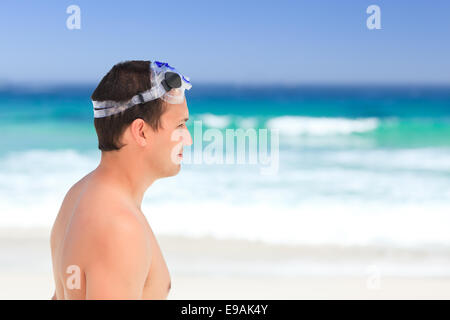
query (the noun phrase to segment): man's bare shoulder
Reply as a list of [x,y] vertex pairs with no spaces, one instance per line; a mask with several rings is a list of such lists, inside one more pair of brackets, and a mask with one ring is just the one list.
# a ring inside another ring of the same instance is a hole
[[84,191],[79,196],[78,203],[74,211],[69,228],[69,235],[68,240],[75,244],[77,255],[81,259],[80,261],[86,269],[107,268],[111,269],[113,265],[120,266],[120,260],[125,258],[135,262],[141,261],[146,269],[150,259],[150,249],[147,231],[137,209],[133,207],[127,199],[111,186],[91,179],[84,187]]
[[138,210],[131,204],[130,200],[125,197],[119,192],[109,185],[95,182],[89,182],[80,198],[75,213],[82,223],[87,237],[91,233],[94,235],[103,235],[115,231],[123,231],[132,230],[136,233],[143,229]]
[[51,247],[54,248],[61,238],[61,234],[65,232],[66,227],[68,224],[80,198],[83,198],[81,196],[89,178],[92,173],[89,173],[71,186],[69,190],[67,191],[63,200],[61,204],[53,225],[51,231]]
[[99,213],[95,208],[85,212],[91,215],[84,220],[82,233],[84,246],[87,251],[84,252],[85,256],[97,257],[101,255],[105,263],[109,261],[114,262],[125,257],[132,251],[140,253],[136,257],[142,258],[149,253],[148,236],[144,227],[136,216],[134,212],[123,206],[113,206],[117,200],[112,200],[108,206],[102,206],[103,212]]
[[59,212],[59,214],[64,211],[68,208],[75,205],[75,203],[79,198],[83,191],[89,179],[92,174],[92,172],[82,178],[72,185],[66,193],[61,205]]

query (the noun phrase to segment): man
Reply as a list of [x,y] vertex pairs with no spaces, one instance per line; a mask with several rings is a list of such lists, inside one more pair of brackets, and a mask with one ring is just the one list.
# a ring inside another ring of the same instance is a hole
[[72,186],[64,199],[51,232],[51,246],[53,270],[56,290],[53,299],[165,299],[170,289],[170,275],[159,246],[153,232],[141,210],[141,204],[145,191],[157,179],[175,175],[179,172],[183,146],[193,144],[186,125],[189,115],[184,93],[184,89],[190,89],[190,82],[167,63],[143,61],[128,61],[114,66],[101,81],[92,95],[94,107],[94,123],[98,137],[98,146],[101,151],[101,160],[98,167]]

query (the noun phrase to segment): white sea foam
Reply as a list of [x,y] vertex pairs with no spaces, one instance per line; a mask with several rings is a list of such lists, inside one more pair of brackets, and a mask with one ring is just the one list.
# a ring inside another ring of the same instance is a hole
[[[285,160],[278,175],[270,177],[260,176],[257,169],[235,166],[215,166],[197,165],[184,166],[178,176],[157,181],[147,192],[144,199],[143,209],[157,233],[192,236],[211,235],[218,238],[231,238],[260,240],[272,243],[355,245],[381,244],[391,246],[450,245],[450,234],[447,227],[450,223],[449,207],[450,203],[450,184],[443,174],[448,173],[445,161],[450,156],[442,150],[415,150],[393,151],[377,155],[356,151],[316,153],[309,156],[288,153],[280,158]],[[96,167],[99,159],[99,152],[83,153],[72,150],[51,151],[35,150],[31,151],[10,153],[0,158],[0,227],[47,227],[52,224],[65,194],[72,184]],[[415,164],[411,162],[402,171],[401,164],[405,159],[413,159],[416,154],[419,160]],[[425,165],[419,159],[435,159]],[[421,168],[421,172],[415,172],[413,168]]]
[[246,117],[248,118],[243,117],[239,117],[237,120],[237,127],[245,129],[252,128],[257,128],[258,122],[256,118],[254,117]]
[[281,134],[290,136],[307,135],[316,136],[339,135],[347,135],[352,133],[372,131],[377,128],[379,121],[377,118],[365,118],[357,119],[337,118],[315,117],[293,116],[281,116],[268,120],[266,126],[271,129],[278,129]]
[[405,247],[417,247],[439,245],[450,246],[450,237],[447,229],[450,219],[446,205],[429,204],[421,206],[413,205],[395,205],[359,203],[306,203],[292,207],[287,207],[254,203],[240,206],[213,201],[200,203],[166,204],[153,204],[147,201],[143,207],[147,213],[149,220],[160,232],[173,235],[198,236],[212,236],[222,239],[241,239],[258,240],[270,243],[311,245],[326,245],[359,246],[371,245]]
[[349,150],[335,152],[333,156],[333,161],[338,165],[343,165],[366,166],[374,169],[387,168],[401,170],[437,170],[450,171],[450,149],[438,148],[416,148],[412,149],[390,150],[389,149],[377,150],[357,150],[347,151]]
[[209,127],[221,129],[226,127],[230,124],[231,120],[230,116],[221,116],[208,113],[207,114],[203,114],[198,116],[199,119],[202,120],[205,125]]

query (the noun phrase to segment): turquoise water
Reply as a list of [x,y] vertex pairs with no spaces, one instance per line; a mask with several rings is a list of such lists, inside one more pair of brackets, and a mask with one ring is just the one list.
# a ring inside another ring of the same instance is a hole
[[[265,128],[269,119],[285,116],[296,116],[317,118],[376,119],[378,123],[375,129],[361,132],[353,131],[349,134],[368,140],[380,147],[409,147],[450,146],[450,88],[369,88],[361,87],[357,88],[337,87],[283,88],[272,89],[253,87],[244,88],[229,86],[202,86],[188,95],[188,103],[192,120],[201,119],[202,115],[209,114],[228,117],[227,128],[238,128],[243,119],[251,119],[253,128]],[[91,103],[89,99],[92,87],[84,87],[47,89],[47,92],[31,92],[21,89],[0,91],[0,122],[3,133],[7,137],[2,142],[2,152],[12,149],[43,148],[67,148],[84,149],[95,148],[95,133],[93,126]],[[314,135],[310,132],[301,132],[301,136]],[[334,132],[331,127],[330,135],[339,135],[339,131]],[[280,127],[281,130],[287,132],[289,128]],[[294,125],[290,122],[285,125]]]
[[[202,120],[203,129],[216,128],[222,131],[240,128],[277,129],[279,133],[279,168],[275,175],[267,176],[261,175],[258,165],[187,163],[177,177],[159,181],[147,192],[143,205],[149,212],[154,222],[163,233],[190,235],[213,235],[217,237],[259,239],[270,242],[357,245],[374,243],[395,246],[450,245],[450,236],[445,227],[450,221],[450,87],[315,87],[287,88],[220,86],[198,86],[187,93],[190,116],[188,128],[192,131],[194,121]],[[0,143],[0,224],[17,226],[50,224],[68,187],[97,164],[99,156],[89,97],[93,86],[32,90],[13,88],[0,90],[0,124],[2,139]],[[181,224],[170,223],[174,218]]]

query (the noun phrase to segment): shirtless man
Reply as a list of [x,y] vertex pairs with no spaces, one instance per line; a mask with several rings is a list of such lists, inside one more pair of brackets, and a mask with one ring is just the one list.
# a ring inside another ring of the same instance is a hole
[[55,291],[53,299],[166,299],[170,289],[170,275],[157,241],[153,232],[141,210],[141,204],[145,191],[157,179],[176,175],[179,171],[183,147],[193,143],[186,126],[188,110],[183,90],[191,88],[189,80],[167,64],[155,61],[128,61],[114,66],[101,81],[92,95],[94,107],[94,122],[101,152],[101,160],[98,167],[72,186],[65,196],[51,233],[51,246]]

